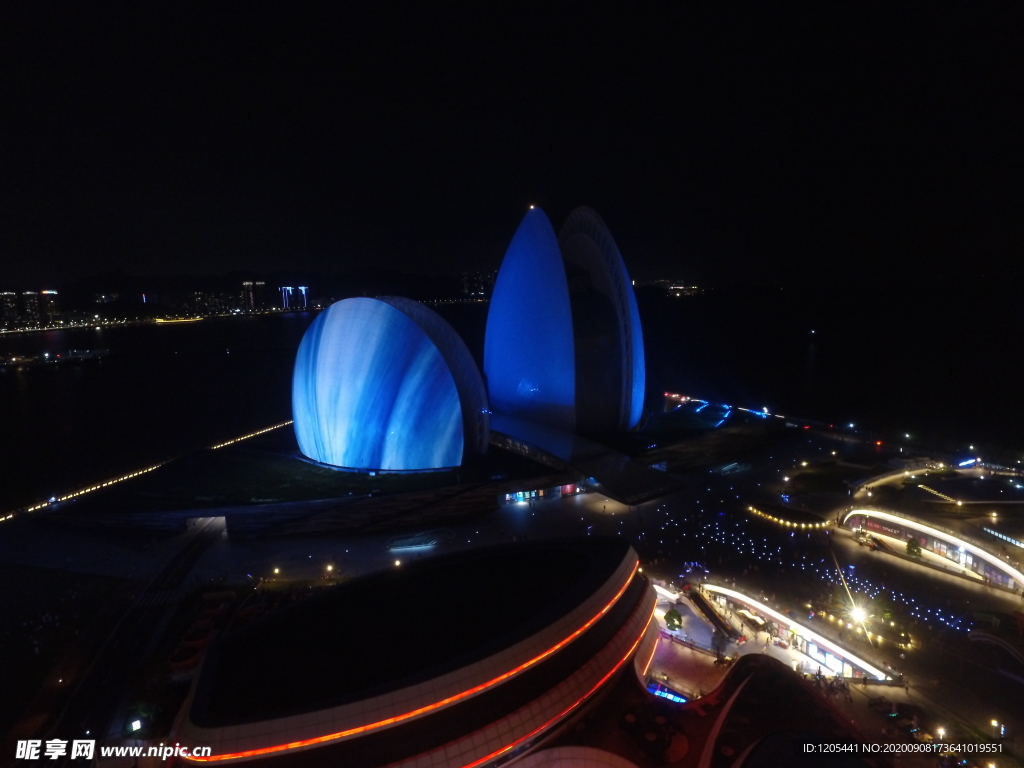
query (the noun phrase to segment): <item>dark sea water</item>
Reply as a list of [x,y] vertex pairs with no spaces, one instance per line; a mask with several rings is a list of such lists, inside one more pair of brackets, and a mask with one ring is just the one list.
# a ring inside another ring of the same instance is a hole
[[213,318],[190,324],[133,326],[48,332],[0,337],[0,354],[64,353],[71,349],[108,349],[111,354],[100,360],[0,373],[0,509],[6,509],[96,480],[109,477],[290,418],[290,382],[295,353],[312,313],[250,318]]
[[[661,391],[676,391],[737,405],[902,433],[950,444],[1024,449],[1024,413],[1018,398],[1024,369],[1019,308],[1014,301],[1015,286],[932,286],[926,289],[867,286],[840,294],[811,294],[792,289],[714,291],[691,298],[665,299],[640,291],[650,397]],[[0,512],[229,438],[290,418],[291,369],[301,336],[315,315],[308,313],[267,317],[208,319],[195,324],[87,329],[0,337],[0,354],[63,353],[71,349],[109,349],[111,355],[95,361],[0,374]],[[441,312],[459,331],[478,360],[482,354],[486,305],[445,307]]]
[[864,284],[840,291],[814,293],[793,288],[712,292],[671,304],[664,301],[641,302],[650,379],[654,388],[674,389],[742,407],[768,407],[771,411],[875,430],[956,450],[975,444],[989,451],[984,456],[1005,461],[1024,459],[1024,410],[1020,405],[1021,380],[1024,375],[1024,317],[1019,297],[1019,284],[979,280],[958,282],[921,282],[902,285]]

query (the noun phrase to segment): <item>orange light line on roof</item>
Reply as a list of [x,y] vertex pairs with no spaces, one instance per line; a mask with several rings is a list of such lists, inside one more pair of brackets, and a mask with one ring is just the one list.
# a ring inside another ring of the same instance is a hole
[[486,682],[436,702],[405,713],[372,723],[317,737],[256,749],[205,757],[189,756],[185,759],[197,762],[211,762],[224,761],[275,753],[293,749],[317,745],[395,724],[451,704],[483,691],[516,675],[546,658],[577,638],[610,610],[623,594],[635,575],[639,566],[638,559],[625,582],[609,603],[584,624],[558,643],[540,654],[509,671]]
[[646,676],[649,668],[657,649],[658,645],[660,641],[660,635],[656,639],[655,643],[653,647],[650,655],[643,669],[642,675]]
[[603,676],[594,686],[575,702],[558,715],[552,718],[536,729],[499,750],[463,766],[463,768],[474,768],[504,753],[513,749],[563,718],[599,689],[631,656],[641,642],[654,615],[654,608],[652,608],[651,614],[636,640],[627,652],[608,673]]

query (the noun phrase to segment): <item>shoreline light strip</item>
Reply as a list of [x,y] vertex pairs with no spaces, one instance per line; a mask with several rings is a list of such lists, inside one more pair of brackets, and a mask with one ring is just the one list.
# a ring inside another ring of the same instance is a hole
[[[109,480],[96,483],[90,486],[73,491],[58,497],[24,508],[23,512],[34,512],[54,504],[76,498],[83,495],[133,478],[152,471],[168,463],[168,461],[163,461]],[[215,450],[294,423],[290,420],[239,437],[210,447],[210,450]],[[12,512],[0,518],[0,522],[12,519],[16,512]]]
[[854,515],[874,517],[905,526],[960,547],[1000,570],[1014,580],[1020,585],[1024,585],[1024,574],[985,550],[962,539],[929,526],[901,516],[884,512],[862,509],[849,511],[843,519],[844,524]]
[[225,442],[210,446],[210,450],[216,450],[227,446],[280,428],[292,424],[293,420],[289,420],[230,440]]
[[785,616],[762,604],[754,599],[734,590],[705,583],[703,586],[706,590],[723,594],[750,606],[784,624],[800,627],[800,634],[846,659],[851,663],[862,668],[879,679],[885,679],[889,676],[866,661],[856,656],[834,642],[820,635],[811,629],[789,617]]
[[558,643],[542,653],[493,679],[441,700],[398,715],[375,722],[329,734],[272,746],[201,758],[191,757],[185,758],[197,762],[208,762],[223,761],[275,753],[298,748],[313,746],[378,729],[382,727],[396,724],[446,706],[481,692],[516,675],[546,658],[574,640],[587,630],[613,607],[633,580],[639,566],[639,560],[635,560],[628,578],[610,602],[588,621]]
[[[77,497],[141,475],[152,471],[166,464],[168,462],[161,462],[145,468],[129,473],[125,475],[86,487],[55,498],[53,501],[44,501],[25,509],[24,512],[33,512],[51,505],[57,503],[72,499]],[[9,519],[13,514],[4,519]]]

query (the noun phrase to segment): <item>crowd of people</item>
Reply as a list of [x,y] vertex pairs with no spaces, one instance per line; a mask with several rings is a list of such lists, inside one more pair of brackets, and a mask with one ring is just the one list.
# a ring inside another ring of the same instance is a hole
[[848,703],[852,703],[852,696],[848,682],[846,678],[839,676],[832,676],[824,675],[820,666],[812,679],[813,685],[828,698],[845,699]]

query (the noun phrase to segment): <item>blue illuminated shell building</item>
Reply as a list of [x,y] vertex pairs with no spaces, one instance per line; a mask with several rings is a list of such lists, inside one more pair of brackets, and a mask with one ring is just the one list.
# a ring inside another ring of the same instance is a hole
[[491,300],[485,337],[484,370],[493,412],[581,434],[596,434],[633,429],[641,418],[645,386],[644,350],[639,316],[633,288],[617,246],[597,212],[583,206],[569,216],[557,238],[543,210],[533,207],[527,212],[505,254]]
[[468,458],[484,453],[489,442],[489,431],[486,394],[479,371],[463,341],[443,319],[422,304],[405,298],[350,298],[326,308],[309,327],[299,347],[293,377],[293,423],[300,450],[306,456],[326,464],[355,469],[403,471],[425,470],[459,466]]
[[490,437],[490,410],[504,420],[502,428],[537,444],[540,435],[533,426],[552,433],[542,440],[548,451],[568,461],[574,450],[552,448],[574,435],[600,434],[635,429],[641,417],[645,385],[643,340],[635,296],[622,257],[604,223],[592,209],[581,207],[571,213],[557,237],[544,211],[534,207],[527,212],[505,253],[488,312],[484,353],[485,384],[465,344],[445,321],[421,303],[402,298],[352,298],[329,306],[309,327],[300,345],[293,374],[293,419],[299,447],[303,455],[328,465],[361,470],[418,471],[454,467],[486,452]]

